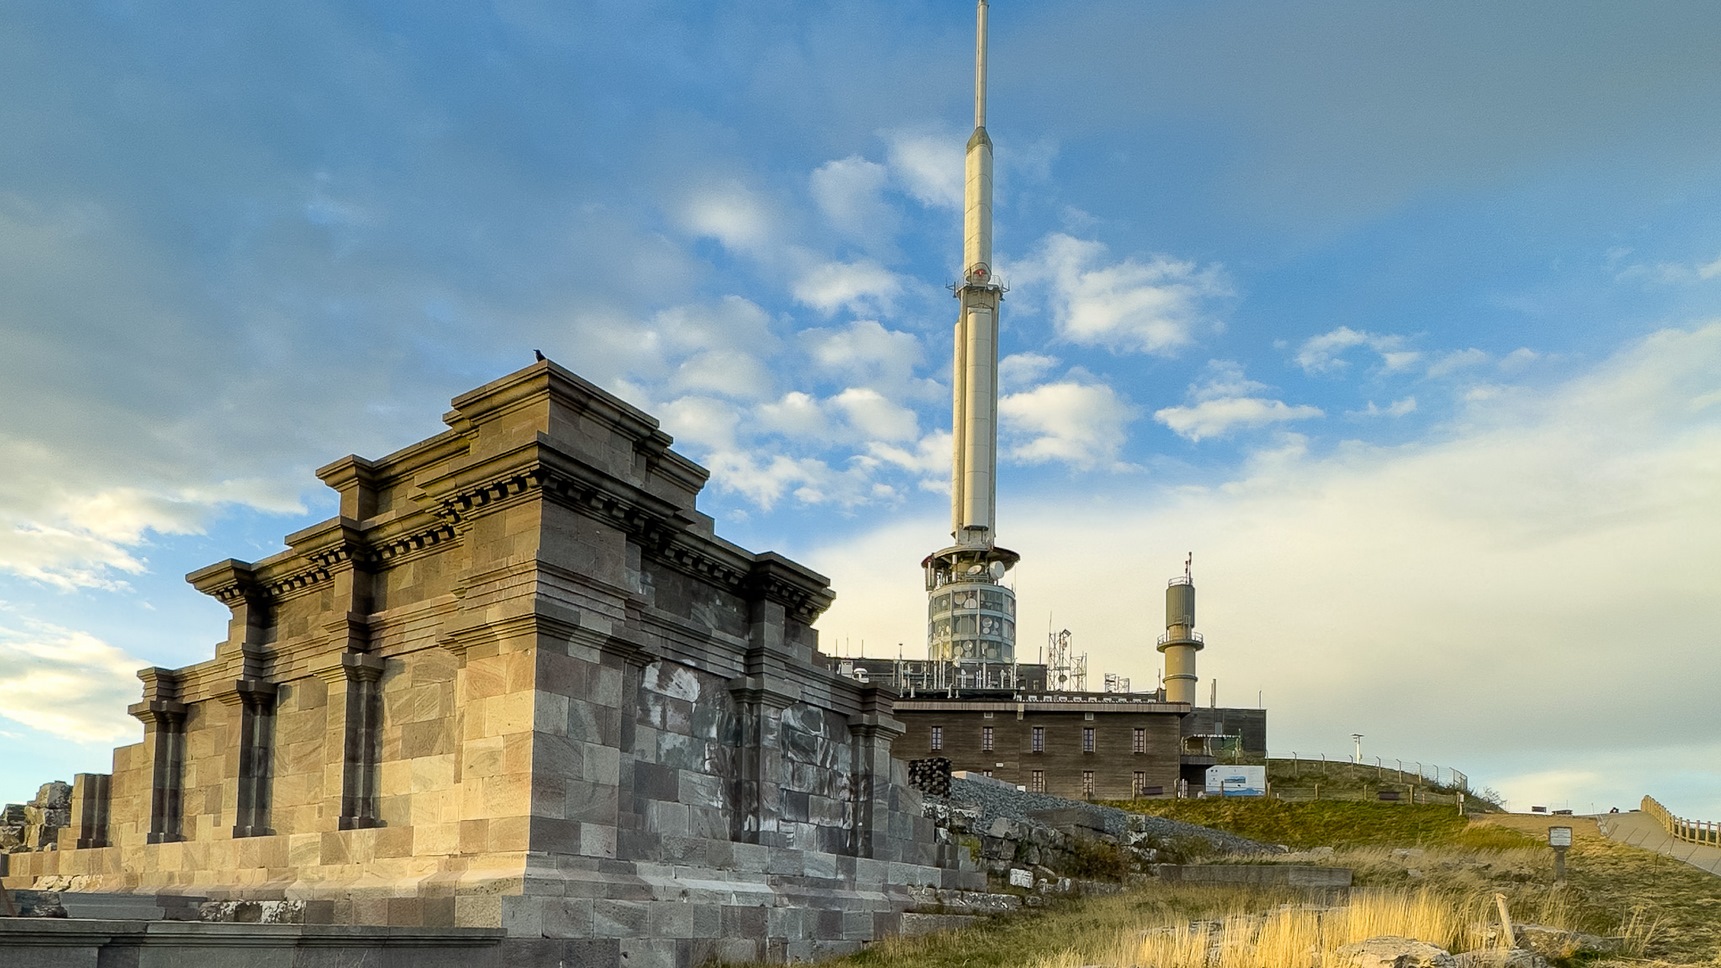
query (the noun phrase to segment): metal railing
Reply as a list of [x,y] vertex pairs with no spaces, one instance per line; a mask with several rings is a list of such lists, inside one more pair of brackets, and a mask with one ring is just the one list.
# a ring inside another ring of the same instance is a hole
[[[1191,631],[1186,633],[1175,636],[1177,642],[1191,641],[1197,643],[1204,643],[1204,638],[1203,633],[1196,631]],[[1174,640],[1174,636],[1169,631],[1158,636],[1157,644],[1163,645]]]
[[1640,803],[1642,811],[1656,820],[1676,839],[1695,844],[1721,846],[1721,824],[1707,821],[1695,821],[1675,816],[1651,796],[1645,796]]
[[[1467,774],[1455,768],[1413,760],[1393,759],[1395,767],[1384,767],[1384,757],[1373,757],[1372,765],[1366,758],[1359,762],[1351,755],[1329,756],[1322,754],[1300,755],[1294,750],[1288,757],[1281,754],[1269,754],[1270,759],[1289,760],[1293,762],[1294,775],[1302,775],[1305,767],[1311,771],[1326,772],[1329,766],[1343,765],[1375,770],[1375,778],[1383,782],[1394,782],[1404,784],[1424,784],[1467,793],[1471,792]],[[1414,773],[1404,767],[1407,763],[1414,767]]]

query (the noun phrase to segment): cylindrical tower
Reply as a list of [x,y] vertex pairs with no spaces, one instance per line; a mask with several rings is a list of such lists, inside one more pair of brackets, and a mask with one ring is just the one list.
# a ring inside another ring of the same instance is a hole
[[1015,593],[1001,581],[1020,556],[995,545],[999,326],[999,310],[1004,290],[991,273],[993,145],[986,131],[987,2],[977,0],[975,128],[966,146],[963,275],[955,290],[960,306],[954,336],[952,435],[953,439],[951,525],[953,544],[922,561],[929,600],[929,659],[966,663],[1014,663]]
[[1204,648],[1203,636],[1195,630],[1195,592],[1190,564],[1186,563],[1186,573],[1169,581],[1166,596],[1166,632],[1159,637],[1157,648],[1164,656],[1164,685],[1166,701],[1193,704],[1196,700],[1196,653]]

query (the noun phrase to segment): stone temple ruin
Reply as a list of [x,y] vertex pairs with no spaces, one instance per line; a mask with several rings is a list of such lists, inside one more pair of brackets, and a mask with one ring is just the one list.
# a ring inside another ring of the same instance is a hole
[[180,669],[143,669],[142,742],[116,750],[111,775],[80,774],[57,850],[10,854],[5,887],[155,899],[253,903],[254,924],[111,921],[105,935],[69,922],[0,919],[0,948],[14,964],[96,964],[96,951],[136,946],[149,964],[237,946],[292,952],[282,964],[315,965],[365,947],[371,964],[689,966],[713,957],[783,960],[839,951],[896,931],[912,890],[984,888],[984,875],[939,849],[890,744],[901,731],[889,692],[827,671],[811,624],[833,599],[826,578],[774,553],[752,553],[721,539],[694,503],[708,473],[675,452],[654,419],[546,360],[454,399],[447,431],[376,461],[349,456],[317,471],[340,496],[339,516],[288,536],[287,550],[257,562],[223,561],[189,575],[192,585],[232,608],[231,624],[213,659]]

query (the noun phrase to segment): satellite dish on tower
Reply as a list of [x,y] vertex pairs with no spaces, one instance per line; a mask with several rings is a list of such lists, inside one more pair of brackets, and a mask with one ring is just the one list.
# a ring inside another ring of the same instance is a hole
[[1006,567],[1003,561],[993,561],[990,566],[990,572],[991,576],[994,581],[1001,580],[1006,572]]

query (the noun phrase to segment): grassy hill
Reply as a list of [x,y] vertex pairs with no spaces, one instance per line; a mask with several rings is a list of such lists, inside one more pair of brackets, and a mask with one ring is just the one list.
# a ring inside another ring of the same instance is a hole
[[[1659,854],[1604,839],[1590,820],[1559,818],[1575,830],[1565,886],[1552,885],[1552,858],[1544,840],[1549,817],[1501,814],[1464,818],[1454,808],[1359,801],[1280,802],[1231,800],[1139,801],[1126,805],[1292,847],[1334,847],[1335,852],[1255,858],[1264,862],[1295,862],[1350,867],[1357,885],[1350,911],[1395,905],[1411,917],[1390,931],[1367,928],[1374,933],[1402,933],[1456,948],[1490,918],[1495,893],[1505,895],[1514,919],[1626,938],[1630,957],[1619,961],[1589,961],[1589,965],[1713,966],[1721,962],[1721,879]],[[830,964],[844,968],[1069,968],[1077,966],[1149,964],[1141,953],[1148,942],[1185,932],[1191,920],[1263,914],[1287,918],[1299,912],[1296,897],[1264,891],[1183,887],[1151,881],[1123,894],[1078,900],[985,923],[969,930],[919,939],[892,939]],[[1228,954],[1219,966],[1274,963],[1272,954],[1255,949],[1237,960]],[[1307,938],[1285,949],[1285,964],[1307,963]],[[1343,919],[1335,911],[1325,923],[1329,947]],[[1157,956],[1156,967],[1184,963],[1182,957]],[[1188,963],[1203,964],[1205,942]]]
[[1239,834],[1260,841],[1298,848],[1325,846],[1340,848],[1375,846],[1404,847],[1457,846],[1479,849],[1535,846],[1524,836],[1502,828],[1474,826],[1452,806],[1334,800],[1301,802],[1248,798],[1116,801],[1109,804],[1121,808]]

